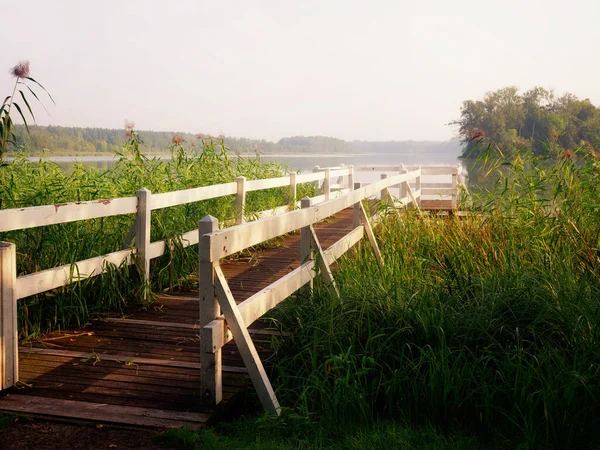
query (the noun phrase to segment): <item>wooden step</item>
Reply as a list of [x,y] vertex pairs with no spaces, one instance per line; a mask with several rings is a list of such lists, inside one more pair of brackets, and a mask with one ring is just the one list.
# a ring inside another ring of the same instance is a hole
[[34,396],[30,395],[10,394],[0,398],[0,411],[23,414],[48,419],[71,419],[96,422],[104,424],[111,424],[159,428],[172,428],[186,426],[193,428],[200,428],[210,419],[210,414],[124,406]]

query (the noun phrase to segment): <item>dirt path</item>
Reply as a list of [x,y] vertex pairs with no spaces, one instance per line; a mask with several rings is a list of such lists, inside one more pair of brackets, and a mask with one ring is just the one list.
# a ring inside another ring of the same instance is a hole
[[8,423],[8,417],[7,422],[3,423],[4,427],[0,428],[0,450],[53,450],[57,449],[90,450],[102,449],[117,450],[135,449],[154,450],[164,450],[168,447],[163,446],[155,437],[155,432],[147,430],[132,430],[112,428],[99,425],[74,425],[43,421],[32,421],[24,419],[9,419],[13,423]]

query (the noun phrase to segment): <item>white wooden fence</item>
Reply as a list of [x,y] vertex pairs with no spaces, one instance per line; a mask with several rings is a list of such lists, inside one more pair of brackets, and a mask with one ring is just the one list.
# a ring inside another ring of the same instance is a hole
[[[366,228],[372,244],[376,245],[364,211],[360,212],[360,201],[381,192],[388,196],[388,187],[400,184],[406,194],[397,200],[405,205],[411,202],[417,204],[424,189],[419,188],[421,174],[458,174],[455,166],[418,168],[414,170],[402,167],[402,173],[354,191],[355,169],[351,167],[317,168],[313,173],[301,175],[291,172],[288,176],[261,180],[248,180],[239,176],[235,182],[170,192],[154,194],[142,188],[132,197],[0,210],[0,233],[16,230],[126,214],[136,214],[130,248],[30,274],[17,276],[16,245],[0,241],[0,390],[13,386],[18,380],[18,355],[17,300],[104,273],[109,265],[130,265],[137,262],[145,279],[149,278],[150,260],[165,254],[167,244],[165,240],[150,242],[151,211],[235,194],[235,226],[219,231],[216,219],[202,219],[199,228],[181,234],[182,247],[187,247],[201,242],[200,246],[202,354],[201,353],[202,379],[210,402],[217,403],[220,399],[220,347],[234,336],[244,358],[252,356],[246,365],[258,360],[258,367],[262,367],[247,333],[246,327],[275,305],[312,280],[312,263],[308,262],[267,289],[260,292],[233,309],[229,308],[231,296],[218,265],[220,259],[250,246],[302,227],[305,257],[311,250],[305,239],[313,224],[348,206],[355,205],[357,227],[346,237],[323,253],[327,268],[323,271],[329,274],[328,265],[358,241]],[[245,205],[247,192],[289,186],[289,204],[256,214],[260,220],[246,223]],[[304,201],[305,209],[295,210],[302,204],[296,200],[297,184],[313,182],[319,185],[319,195]],[[254,371],[250,370],[258,390],[264,377],[256,379]],[[222,320],[219,303],[225,314],[230,332]],[[438,194],[456,195],[456,188],[452,191],[443,191]],[[320,248],[314,234],[311,247]],[[218,284],[212,283],[212,272],[217,273]],[[409,181],[416,181],[417,190],[412,191]],[[399,167],[378,169],[397,171]],[[212,293],[219,292],[218,303]],[[364,225],[358,225],[359,217]]]
[[[283,214],[219,230],[217,219],[208,216],[201,220],[199,228],[200,243],[199,247],[201,374],[201,387],[204,400],[212,404],[220,403],[222,397],[221,349],[229,340],[234,339],[263,406],[270,413],[279,414],[280,409],[278,401],[247,329],[255,321],[284,300],[310,283],[317,274],[315,260],[320,263],[319,272],[335,294],[339,294],[329,266],[359,241],[366,232],[380,265],[384,263],[362,201],[377,195],[405,206],[411,204],[417,208],[423,193],[451,196],[455,206],[458,193],[456,177],[458,173],[458,166],[415,168],[382,167],[370,168],[379,172],[391,169],[401,172],[396,175],[381,174],[381,180],[365,186],[357,182],[351,192],[315,205],[311,199],[303,199],[301,209]],[[304,261],[299,267],[239,304],[236,303],[220,265],[222,259],[260,243],[291,232],[301,228],[300,260]],[[313,227],[318,222],[348,207],[354,207],[353,230],[326,250],[322,249]],[[425,189],[421,188],[421,178],[423,174],[434,175],[452,175],[452,184],[447,187]],[[400,185],[400,197],[394,200],[388,188]]]

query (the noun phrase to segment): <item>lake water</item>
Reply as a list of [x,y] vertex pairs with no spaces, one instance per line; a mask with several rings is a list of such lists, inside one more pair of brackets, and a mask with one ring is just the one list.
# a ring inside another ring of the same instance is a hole
[[[259,156],[265,161],[276,161],[295,171],[299,170],[303,173],[311,172],[315,166],[326,167],[339,166],[340,164],[357,166],[362,165],[390,165],[399,166],[400,164],[413,165],[460,164],[457,154],[430,153],[364,153],[362,154],[318,154],[292,155],[280,154]],[[86,165],[94,166],[100,169],[107,169],[115,163],[118,157],[108,156],[57,156],[46,158],[68,168],[76,161]],[[38,160],[38,157],[31,157],[30,160]],[[253,157],[253,155],[242,155],[242,157]],[[168,159],[170,157],[164,156],[162,158]]]

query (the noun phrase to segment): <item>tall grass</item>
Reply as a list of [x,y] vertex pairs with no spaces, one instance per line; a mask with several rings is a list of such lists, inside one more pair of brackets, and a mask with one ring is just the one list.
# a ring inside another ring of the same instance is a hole
[[501,168],[496,188],[473,199],[473,215],[465,219],[454,217],[423,217],[410,210],[400,220],[390,214],[376,230],[386,265],[380,269],[368,244],[340,262],[334,275],[342,293],[339,301],[319,282],[311,298],[285,303],[275,316],[292,337],[284,339],[271,364],[283,403],[342,425],[375,423],[380,417],[397,417],[414,424],[430,423],[439,428],[467,427],[483,439],[507,439],[520,448],[578,448],[598,440],[597,428],[600,424],[600,222],[599,163],[593,160],[552,162],[532,159],[495,162],[494,170]]
[[[277,177],[287,174],[287,168],[275,163],[264,163],[259,157],[231,159],[222,141],[208,138],[202,140],[200,148],[195,153],[187,154],[179,144],[172,145],[172,160],[148,158],[140,152],[140,140],[134,131],[130,130],[131,137],[114,166],[105,171],[77,164],[69,171],[46,159],[35,162],[28,161],[24,154],[11,164],[0,167],[0,206],[4,209],[108,198],[134,196],[136,191],[144,186],[154,193],[165,192],[234,181],[237,176],[243,175],[250,179]],[[33,336],[60,327],[80,326],[86,322],[91,314],[101,311],[118,311],[128,304],[140,301],[147,287],[134,267],[109,267],[105,275],[84,280],[54,291],[27,298],[19,302],[19,327],[22,337]],[[16,243],[19,276],[121,250],[135,219],[135,215],[122,215],[113,217],[0,233],[0,240]],[[234,195],[159,210],[152,212],[151,241],[167,239],[171,245],[167,254],[152,261],[150,282],[153,292],[187,285],[197,270],[197,246],[183,249],[179,235],[196,228],[200,219],[210,213],[222,222],[234,217]],[[287,187],[247,193],[246,215],[291,203]],[[302,183],[298,188],[298,197],[312,193],[312,186]],[[77,268],[73,265],[73,277],[77,280]]]

